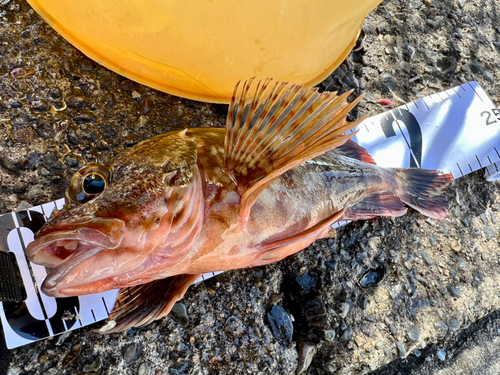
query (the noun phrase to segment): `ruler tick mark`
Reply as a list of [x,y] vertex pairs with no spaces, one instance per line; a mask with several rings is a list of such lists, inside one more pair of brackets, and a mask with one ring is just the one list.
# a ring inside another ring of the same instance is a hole
[[459,98],[462,98],[460,94],[457,92],[455,88],[453,88],[453,90]]
[[483,167],[477,155],[475,155],[476,158],[480,166],[480,168],[484,168]]
[[110,313],[105,300],[104,297],[101,297],[105,308],[108,315],[109,317]]
[[479,95],[475,89],[470,83],[469,81],[468,84],[472,89],[477,97],[483,102],[484,102],[480,95]]

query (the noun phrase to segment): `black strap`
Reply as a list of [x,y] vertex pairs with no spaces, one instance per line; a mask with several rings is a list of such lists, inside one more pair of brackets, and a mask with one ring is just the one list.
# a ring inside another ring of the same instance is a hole
[[27,298],[26,292],[21,278],[17,262],[13,253],[0,251],[0,302],[10,302],[19,303],[23,301]]

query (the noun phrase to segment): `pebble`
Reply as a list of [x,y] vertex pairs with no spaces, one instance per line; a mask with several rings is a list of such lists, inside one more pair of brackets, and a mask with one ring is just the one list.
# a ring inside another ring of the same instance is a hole
[[62,363],[63,367],[66,367],[70,365],[78,356],[81,350],[81,345],[79,344],[75,344],[72,348],[65,356],[63,359]]
[[292,321],[290,316],[283,307],[279,305],[274,305],[271,309],[267,316],[268,321],[272,332],[274,337],[279,341],[288,344],[290,343],[292,338],[293,332],[293,326]]
[[402,358],[406,357],[407,351],[406,353],[406,349],[403,343],[399,341],[397,341],[396,344],[397,349],[400,356]]
[[50,174],[49,170],[44,167],[43,168],[42,166],[41,171],[42,176],[46,177],[50,175]]
[[21,201],[17,207],[16,209],[17,211],[29,209],[29,208],[34,207],[31,204],[25,201]]
[[45,154],[42,158],[42,162],[43,166],[49,170],[51,172],[56,172],[65,168],[59,163],[59,159],[55,154],[50,152],[50,153]]
[[451,296],[455,297],[456,298],[460,298],[461,296],[461,291],[459,287],[453,285],[449,285],[447,289]]
[[32,68],[28,66],[23,66],[25,67],[21,67],[13,69],[10,73],[15,79],[25,78],[31,75],[35,74],[35,70]]
[[392,299],[395,299],[400,292],[401,292],[402,288],[400,284],[396,284],[396,285],[391,286],[389,290],[389,293]]
[[337,270],[338,266],[338,261],[327,261],[326,260],[325,265],[328,267],[334,270],[335,271]]
[[449,322],[448,326],[450,331],[455,332],[459,330],[460,328],[460,322],[456,319],[451,319]]
[[437,352],[437,357],[442,361],[444,361],[446,357],[446,353],[445,350],[441,349],[440,348]]
[[24,192],[25,190],[25,186],[21,181],[17,181],[14,183],[13,190],[16,194],[20,194]]
[[414,342],[416,342],[418,341],[420,336],[420,332],[418,326],[414,325],[410,327],[409,327],[407,331],[407,335],[410,340]]
[[47,359],[47,355],[46,353],[42,353],[38,358],[38,362],[41,364],[45,362]]
[[317,346],[310,342],[303,341],[299,341],[297,345],[298,359],[298,365],[296,374],[298,375],[306,373],[308,369],[317,350]]
[[302,274],[295,278],[297,282],[304,290],[308,291],[308,290],[316,285],[316,279],[314,273],[310,272],[308,272]]
[[336,334],[335,330],[325,330],[324,333],[325,340],[330,342],[334,341]]
[[87,373],[90,372],[100,372],[100,371],[102,367],[102,360],[100,356],[98,356],[92,363],[88,364],[83,367],[83,372]]
[[178,303],[175,303],[171,311],[171,313],[174,319],[178,321],[184,327],[186,327],[189,323],[189,319],[185,305],[182,303],[176,302]]
[[433,265],[434,263],[429,253],[425,250],[421,250],[420,253],[420,254],[428,266],[429,265]]
[[400,64],[401,69],[405,71],[405,72],[409,74],[411,71],[411,64],[405,61],[402,61]]
[[50,99],[51,98],[55,100],[59,100],[62,98],[62,94],[60,89],[56,87],[52,87],[49,92]]
[[149,366],[148,362],[142,362],[139,366],[137,372],[138,375],[143,375],[147,374],[149,370]]
[[461,246],[459,242],[460,241],[454,240],[450,243],[449,247],[450,245],[451,250],[453,250],[455,252],[459,252],[461,250]]
[[494,82],[494,78],[491,72],[490,72],[482,65],[475,61],[471,61],[469,64],[470,69],[473,73],[482,75],[484,78],[490,82]]
[[316,320],[321,317],[326,315],[326,309],[324,305],[323,304],[321,297],[317,296],[317,297],[311,300],[307,301],[304,305],[302,309],[302,311],[307,320]]
[[341,255],[342,260],[346,260],[346,261],[351,259],[351,256],[349,252],[345,250],[342,249],[340,252],[340,257]]
[[483,226],[483,231],[485,235],[485,236],[488,241],[495,237],[496,233],[495,232],[491,227],[487,226]]
[[396,79],[391,75],[387,73],[383,73],[381,76],[381,82],[380,80],[381,87],[380,87],[382,91],[389,92],[393,91],[396,88],[397,84]]
[[434,51],[428,49],[424,49],[423,52],[424,57],[426,62],[431,65],[436,63],[438,58],[438,53]]
[[340,314],[339,314],[341,318],[345,318],[347,315],[350,309],[350,304],[346,302],[345,302],[341,304],[340,309],[341,310]]
[[141,356],[142,352],[142,346],[138,343],[131,343],[123,347],[122,351],[123,359],[125,363],[130,363],[136,360]]
[[448,331],[448,327],[447,325],[444,321],[440,320],[434,323],[434,327],[437,331],[446,332]]
[[67,158],[66,156],[66,161],[67,165],[71,168],[75,168],[78,167],[78,160],[69,156]]
[[343,332],[339,339],[341,341],[345,342],[351,340],[353,336],[353,331],[351,327],[349,325]]
[[270,303],[273,305],[275,305],[282,302],[283,298],[283,296],[281,294],[277,293],[271,293],[270,298]]
[[396,335],[397,333],[396,327],[392,324],[389,325],[389,329],[391,333],[391,334]]
[[374,286],[378,284],[383,280],[386,273],[385,267],[381,266],[374,269],[368,269],[363,275],[359,281],[359,283],[362,287],[366,288]]

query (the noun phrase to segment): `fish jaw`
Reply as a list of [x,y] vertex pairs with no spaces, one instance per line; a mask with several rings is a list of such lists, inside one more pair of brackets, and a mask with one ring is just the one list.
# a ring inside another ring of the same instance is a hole
[[[64,297],[97,293],[121,287],[121,281],[129,279],[127,276],[127,271],[136,268],[136,262],[133,262],[128,259],[128,263],[124,263],[123,258],[119,256],[123,251],[118,252],[100,247],[95,247],[84,252],[73,254],[62,263],[56,267],[48,274],[43,283],[41,289],[46,295],[54,297]],[[134,272],[135,278],[138,272]]]
[[44,228],[36,235],[36,239],[27,246],[26,253],[31,262],[50,268],[56,267],[70,257],[80,255],[96,248],[106,248],[110,249],[117,248],[121,243],[125,233],[125,224],[122,220],[116,219],[92,218],[68,225],[61,223],[61,225]]

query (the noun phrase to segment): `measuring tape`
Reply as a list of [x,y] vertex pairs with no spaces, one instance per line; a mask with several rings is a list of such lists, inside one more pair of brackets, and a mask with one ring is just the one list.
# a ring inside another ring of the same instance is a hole
[[[485,167],[485,176],[489,181],[499,177],[500,159],[500,112],[476,82],[469,83],[420,99],[384,113],[367,119],[359,125],[359,131],[352,140],[366,148],[380,167],[418,167],[449,172],[456,178]],[[0,216],[0,252],[12,252],[16,258],[9,257],[13,267],[18,267],[26,298],[21,302],[0,302],[0,316],[8,348],[13,348],[88,325],[107,318],[116,300],[118,290],[93,295],[65,298],[55,298],[44,295],[39,288],[47,273],[44,267],[29,262],[24,254],[25,248],[48,218],[56,206],[60,209],[64,206],[64,199],[28,209]],[[197,282],[210,278],[221,272],[205,274]],[[334,226],[340,226],[347,222],[339,222]],[[2,278],[7,276],[0,274],[0,283]]]

